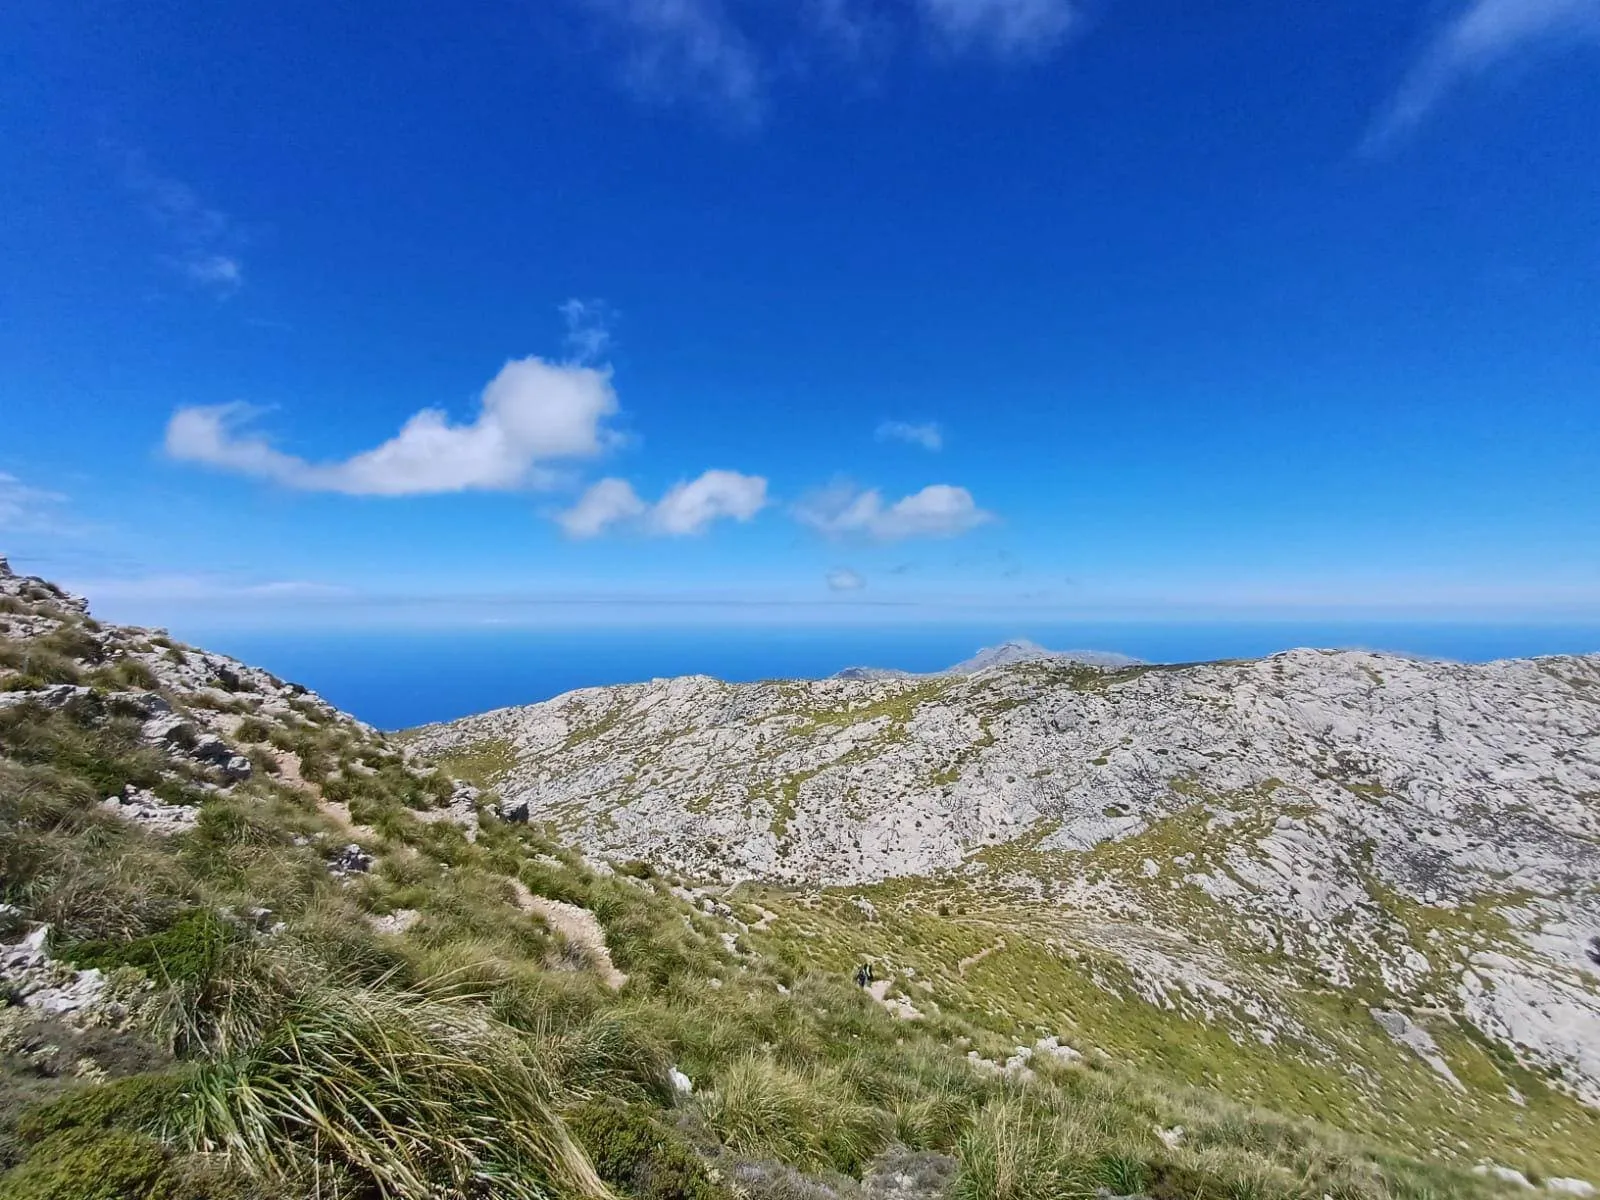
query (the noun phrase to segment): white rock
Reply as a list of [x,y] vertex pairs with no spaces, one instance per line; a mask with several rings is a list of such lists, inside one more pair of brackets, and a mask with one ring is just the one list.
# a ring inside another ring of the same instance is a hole
[[1582,1197],[1594,1197],[1597,1193],[1597,1188],[1591,1183],[1582,1179],[1571,1177],[1556,1177],[1545,1180],[1545,1189],[1560,1194]]

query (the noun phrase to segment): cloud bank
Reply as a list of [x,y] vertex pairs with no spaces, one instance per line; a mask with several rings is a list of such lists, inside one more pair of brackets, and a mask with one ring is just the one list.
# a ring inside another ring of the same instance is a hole
[[1537,46],[1581,42],[1600,44],[1600,0],[1474,0],[1439,30],[1367,137],[1363,148],[1369,152],[1383,149],[1418,126],[1445,97],[1469,77]]
[[796,507],[795,516],[800,522],[830,536],[862,535],[878,540],[889,541],[920,537],[947,537],[965,533],[993,520],[993,515],[979,508],[968,489],[946,484],[933,484],[890,504],[885,502],[879,489],[861,490],[850,484],[839,484],[811,494]]
[[715,522],[724,518],[746,523],[767,505],[767,479],[727,470],[708,470],[696,479],[675,484],[652,506],[641,499],[627,481],[617,478],[602,479],[588,488],[572,507],[556,515],[556,522],[571,538],[590,539],[617,528],[629,528],[651,535],[682,536],[701,534]]
[[411,416],[396,435],[373,448],[334,462],[316,462],[279,450],[264,436],[247,429],[258,410],[241,403],[180,408],[171,417],[165,435],[165,451],[172,458],[271,481],[301,490],[389,496],[448,493],[470,490],[507,490],[550,483],[552,462],[597,457],[618,438],[605,424],[619,409],[608,371],[575,364],[556,364],[530,357],[508,362],[482,392],[478,415],[468,423],[454,425],[441,409],[424,409]]

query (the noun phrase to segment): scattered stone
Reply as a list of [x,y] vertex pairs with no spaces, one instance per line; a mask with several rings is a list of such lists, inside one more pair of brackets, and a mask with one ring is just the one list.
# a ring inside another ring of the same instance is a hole
[[401,909],[388,914],[374,915],[368,918],[374,930],[379,933],[397,935],[405,933],[420,920],[421,914],[417,910]]
[[1436,1043],[1427,1030],[1414,1022],[1402,1012],[1371,1008],[1370,1012],[1374,1019],[1395,1042],[1411,1050],[1425,1062],[1453,1088],[1460,1093],[1466,1090],[1442,1056]]
[[1555,1177],[1545,1180],[1545,1186],[1548,1191],[1566,1195],[1581,1197],[1594,1197],[1600,1189],[1588,1181],[1572,1177]]
[[1035,1045],[1036,1052],[1056,1059],[1065,1063],[1076,1063],[1082,1060],[1082,1054],[1072,1046],[1062,1043],[1057,1036],[1052,1035],[1038,1040]]
[[200,817],[200,809],[195,806],[167,803],[151,791],[138,788],[129,782],[119,794],[108,797],[101,802],[101,808],[113,815],[136,824],[154,834],[166,836],[187,831],[195,827]]
[[41,923],[16,942],[0,946],[0,982],[4,983],[14,1001],[48,1016],[60,1016],[79,1013],[94,1006],[102,999],[107,981],[98,967],[80,971],[52,959],[46,950],[49,928]]
[[48,709],[60,709],[80,700],[98,701],[91,688],[63,683],[25,691],[0,692],[0,708],[32,703]]
[[249,759],[214,734],[200,734],[188,754],[195,760],[216,768],[227,778],[234,782],[244,782],[253,775],[253,766]]
[[1473,1173],[1481,1177],[1492,1178],[1504,1183],[1523,1188],[1532,1189],[1534,1186],[1522,1172],[1499,1164],[1485,1163],[1473,1167]]
[[871,1163],[863,1177],[863,1189],[870,1200],[939,1200],[949,1194],[959,1166],[954,1156],[932,1151],[913,1151],[902,1145],[895,1144],[886,1149]]

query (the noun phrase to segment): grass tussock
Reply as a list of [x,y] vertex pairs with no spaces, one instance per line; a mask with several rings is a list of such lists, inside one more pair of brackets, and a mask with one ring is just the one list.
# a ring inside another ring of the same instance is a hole
[[480,1192],[528,1200],[557,1195],[602,1198],[610,1194],[553,1110],[552,1085],[507,1029],[457,1000],[443,1001],[421,992],[378,987],[317,988],[300,997],[245,1046],[214,1061],[197,1074],[186,1110],[180,1113],[181,1132],[191,1150],[218,1154],[248,1174],[287,1185],[314,1176],[320,1165],[368,1182],[385,1195],[416,1198]]

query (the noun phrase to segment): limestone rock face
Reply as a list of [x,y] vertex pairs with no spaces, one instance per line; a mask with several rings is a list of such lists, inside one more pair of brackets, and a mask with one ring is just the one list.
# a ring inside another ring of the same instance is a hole
[[1043,903],[1195,942],[1199,910],[1251,952],[1306,963],[1335,988],[1370,983],[1382,994],[1446,1008],[1530,1059],[1560,1070],[1579,1093],[1600,1102],[1600,805],[1600,655],[1462,665],[1374,653],[1295,650],[1253,662],[1102,668],[1058,658],[1022,658],[959,676],[850,678],[734,685],[700,676],[589,690],[422,730],[413,746],[437,754],[495,742],[515,761],[497,791],[534,820],[553,822],[592,854],[650,860],[705,877],[766,879],[804,886],[853,886],[901,876],[997,874]]

